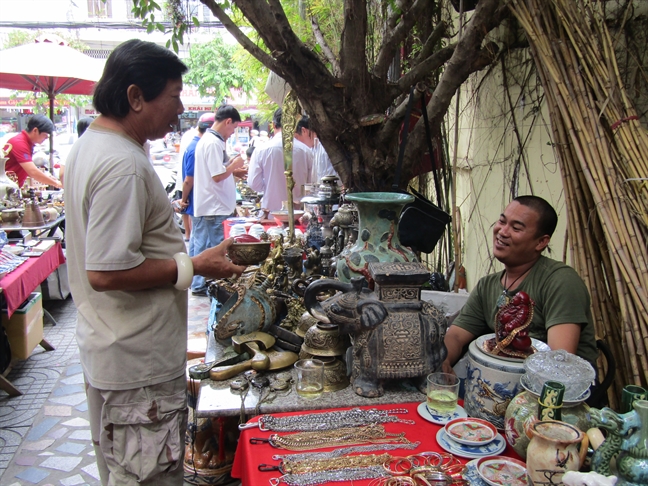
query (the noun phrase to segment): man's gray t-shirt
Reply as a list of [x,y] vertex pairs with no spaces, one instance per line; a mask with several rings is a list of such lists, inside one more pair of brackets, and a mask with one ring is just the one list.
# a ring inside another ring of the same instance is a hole
[[187,294],[170,284],[139,291],[115,291],[97,292],[90,286],[86,271],[115,271],[135,268],[148,259],[170,259],[175,253],[186,251],[181,232],[174,226],[172,208],[162,185],[141,145],[124,135],[93,124],[75,144],[71,150],[66,168],[65,189],[67,255],[71,290],[78,312],[77,336],[84,373],[92,386],[99,389],[118,390],[158,384],[177,378],[185,373],[187,333]]
[[[541,256],[522,283],[514,290],[509,291],[509,297],[520,291],[525,291],[535,302],[534,315],[529,330],[529,336],[547,343],[547,330],[556,324],[573,323],[581,324],[581,332],[577,355],[587,360],[596,368],[596,360],[598,356],[595,339],[595,332],[590,307],[590,297],[584,282],[572,268],[560,262]],[[480,279],[458,316],[452,323],[478,336],[494,332],[495,316],[498,310],[497,303],[504,289],[501,284],[502,272],[496,272]]]

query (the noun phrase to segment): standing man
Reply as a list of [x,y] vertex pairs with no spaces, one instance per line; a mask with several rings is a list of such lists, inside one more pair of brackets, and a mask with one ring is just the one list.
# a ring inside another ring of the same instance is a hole
[[95,89],[93,104],[100,115],[74,145],[69,155],[66,174],[67,252],[71,290],[78,311],[77,338],[85,380],[91,430],[102,485],[182,485],[183,479],[184,437],[187,419],[186,397],[187,289],[194,273],[212,278],[229,277],[244,270],[225,259],[225,254],[232,240],[191,258],[186,254],[181,232],[174,226],[172,209],[165,192],[143,148],[145,140],[164,137],[183,110],[180,94],[186,66],[170,51],[153,43],[131,40],[118,46],[108,58],[103,74]]
[[62,184],[59,180],[40,170],[35,164],[32,159],[34,146],[42,143],[52,135],[54,130],[54,124],[49,118],[43,115],[37,114],[29,119],[26,130],[8,140],[4,148],[5,152],[11,144],[11,148],[5,168],[6,171],[11,171],[15,172],[18,178],[18,186],[22,187],[28,176],[41,183],[59,188],[62,188]]
[[[261,208],[267,212],[282,210],[282,202],[287,200],[287,193],[282,138],[282,111],[280,107],[275,112],[273,117],[274,135],[270,141],[257,147],[253,152],[250,162],[248,181],[249,187],[257,192],[263,193]],[[302,185],[309,182],[313,164],[312,148],[314,140],[314,133],[309,128],[308,117],[302,117],[297,126],[293,146],[293,177],[295,184],[293,191],[293,201],[299,203],[302,196]]]
[[[193,222],[194,252],[200,252],[220,244],[224,237],[223,222],[234,213],[236,205],[236,190],[234,177],[245,177],[248,171],[243,167],[244,161],[239,155],[230,162],[226,152],[226,141],[235,131],[241,119],[237,110],[232,105],[222,105],[217,110],[214,124],[206,132],[197,144],[195,151],[194,190],[194,215]],[[191,287],[193,295],[207,295],[207,285],[204,277],[197,275],[193,280]]]
[[505,209],[493,228],[493,255],[504,264],[504,270],[481,278],[457,317],[449,328],[444,340],[448,353],[443,369],[448,373],[461,356],[463,348],[479,336],[494,332],[495,315],[502,305],[520,291],[526,292],[535,303],[533,318],[528,330],[530,336],[546,343],[554,350],[562,349],[586,359],[596,368],[597,351],[593,321],[590,309],[590,297],[584,282],[571,267],[541,255],[549,243],[557,223],[557,214],[548,202],[538,196],[521,196],[514,199]]
[[[204,113],[199,119],[195,136],[189,143],[182,158],[181,174],[182,178],[180,208],[181,206],[183,216],[190,218],[189,225],[193,227],[193,218],[194,214],[193,199],[194,174],[195,166],[195,151],[197,144],[207,130],[214,122],[215,118],[213,113]],[[195,252],[194,245],[195,239],[190,237],[189,240],[189,256],[194,256]],[[185,232],[187,227],[187,223],[185,223]]]

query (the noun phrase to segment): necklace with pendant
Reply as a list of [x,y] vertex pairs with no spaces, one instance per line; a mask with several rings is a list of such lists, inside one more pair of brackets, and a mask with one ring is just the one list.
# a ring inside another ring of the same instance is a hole
[[504,283],[502,293],[499,297],[496,304],[498,308],[500,308],[509,303],[510,299],[508,293],[511,288],[525,275],[533,268],[533,265],[523,273],[516,278],[511,284],[506,287],[507,273],[505,269],[503,275],[504,279]]

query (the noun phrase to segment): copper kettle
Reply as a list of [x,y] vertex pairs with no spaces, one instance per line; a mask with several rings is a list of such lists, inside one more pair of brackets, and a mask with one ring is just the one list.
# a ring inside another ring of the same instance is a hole
[[26,203],[23,217],[22,226],[25,227],[36,227],[43,226],[45,222],[39,206],[36,200],[32,199],[31,201]]

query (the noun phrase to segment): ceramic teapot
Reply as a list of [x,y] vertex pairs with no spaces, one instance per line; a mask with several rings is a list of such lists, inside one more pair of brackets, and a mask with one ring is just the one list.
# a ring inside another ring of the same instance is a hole
[[633,403],[633,411],[623,414],[619,414],[608,408],[598,409],[591,408],[592,426],[603,428],[608,432],[606,439],[595,452],[592,461],[592,469],[601,474],[608,476],[611,472],[610,460],[618,453],[616,460],[616,472],[619,477],[618,486],[636,486],[648,484],[648,400],[638,400]]
[[[363,277],[355,278],[349,283],[328,279],[318,280],[309,285],[304,296],[304,302],[308,311],[321,322],[338,325],[340,334],[351,334],[352,346],[347,352],[347,364],[351,369],[351,380],[355,393],[367,397],[378,397],[383,395],[382,381],[388,380],[419,377],[419,389],[424,392],[426,375],[439,369],[448,353],[443,342],[448,322],[443,313],[430,303],[420,300],[420,286],[429,279],[429,273],[420,263],[400,263],[372,262],[367,266],[375,285],[375,291],[365,288],[366,282]],[[332,289],[342,292],[320,303],[317,296]]]

